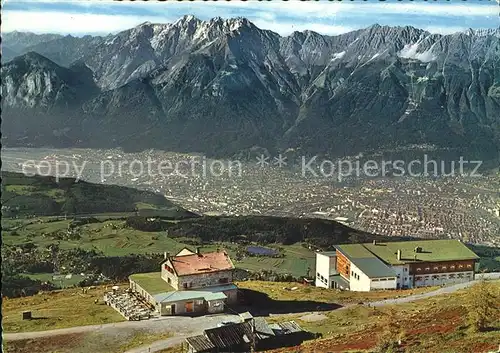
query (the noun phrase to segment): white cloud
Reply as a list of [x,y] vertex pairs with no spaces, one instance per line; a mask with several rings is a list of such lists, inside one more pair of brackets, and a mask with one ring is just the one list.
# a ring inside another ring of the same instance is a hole
[[[323,18],[328,18],[341,13],[353,13],[370,15],[375,13],[380,14],[423,15],[446,16],[487,16],[498,15],[499,9],[495,3],[487,4],[475,4],[471,3],[463,4],[452,3],[444,4],[429,3],[425,2],[417,3],[392,3],[378,2],[354,3],[321,1],[315,2],[294,0],[283,2],[285,1],[260,2],[251,0],[244,2],[239,1],[223,2],[203,2],[195,4],[198,7],[207,7],[203,10],[217,12],[222,9],[231,10],[239,10],[243,9],[264,12],[273,12],[284,15],[293,16]],[[174,7],[181,7],[183,3],[160,3]],[[145,3],[145,8],[150,3]],[[123,5],[127,2],[119,2]]]
[[494,15],[498,16],[499,11],[498,6],[492,3],[487,5],[481,4],[476,5],[467,3],[467,5],[454,3],[446,4],[422,3],[418,4],[414,3],[394,3],[390,4],[388,3],[380,8],[373,9],[376,12],[398,13],[402,15],[424,15],[446,16],[446,17],[453,16],[461,16],[465,17],[470,16],[490,16]]
[[253,22],[257,27],[270,30],[285,36],[289,35],[295,31],[301,32],[307,30],[317,32],[326,35],[336,35],[349,32],[355,29],[351,27],[346,26],[334,25],[330,25],[314,23],[306,23],[298,24],[290,22],[270,22],[263,20],[254,20]]
[[445,16],[485,16],[498,15],[499,9],[495,2],[485,3],[435,3],[422,2],[418,3],[395,3],[377,2],[355,3],[320,1],[316,2],[299,0],[263,2],[255,0],[246,1],[210,2],[160,2],[154,1],[142,2],[116,1],[118,2],[102,1],[97,2],[77,0],[6,0],[7,3],[17,4],[52,3],[67,4],[71,6],[91,7],[98,4],[118,8],[152,9],[156,10],[172,8],[181,9],[197,8],[216,17],[218,12],[223,11],[229,12],[234,11],[248,10],[266,13],[273,12],[280,15],[323,18],[331,17],[340,13],[359,13],[370,15],[374,13],[381,14],[385,13],[392,14],[396,13],[407,14]]
[[[226,2],[130,2],[49,0],[6,0],[7,6],[3,9],[2,30],[6,32],[15,30],[43,33],[70,33],[78,35],[86,33],[111,33],[130,28],[146,21],[164,23],[174,21],[183,14],[192,14],[204,19],[220,16],[226,18],[238,16],[246,16],[260,28],[269,29],[285,36],[294,31],[312,30],[323,34],[334,35],[370,25],[377,21],[377,15],[382,15],[386,18],[394,18],[397,24],[408,20],[408,24],[419,23],[432,23],[426,19],[432,16],[442,17],[436,26],[430,25],[426,29],[434,33],[446,34],[464,30],[471,25],[456,28],[456,21],[450,26],[445,26],[447,18],[463,19],[465,24],[471,16],[484,17],[486,23],[489,17],[498,16],[499,7],[493,0],[491,4],[429,3],[424,2],[412,3],[358,2],[354,3],[321,1],[317,2],[287,1],[258,2],[252,0],[245,2],[236,1]],[[45,3],[59,3],[61,8],[58,12],[38,10]],[[22,9],[9,9],[9,4],[24,4]],[[30,9],[30,4],[37,3],[37,8]],[[420,18],[420,22],[411,22],[415,18]]]
[[451,34],[459,32],[463,32],[467,30],[469,28],[465,27],[447,26],[441,26],[443,27],[437,26],[428,26],[421,28],[431,33],[444,34],[444,35],[449,34]]
[[[177,16],[124,15],[56,12],[46,11],[41,12],[35,11],[22,11],[14,10],[12,11],[4,11],[2,22],[2,31],[6,32],[15,31],[27,31],[37,33],[61,33],[65,34],[70,33],[78,35],[89,33],[103,33],[101,34],[113,33],[130,28],[147,21],[155,23],[165,23],[177,21]],[[279,21],[273,13],[261,12],[256,12],[251,18],[252,22],[261,29],[268,29],[283,35],[287,35],[295,31],[311,30],[322,34],[333,35],[344,33],[354,29],[348,26],[332,25],[310,22],[296,23],[283,21]]]
[[66,34],[69,32],[74,34],[97,33],[111,33],[130,28],[147,21],[154,22],[171,22],[173,18],[159,16],[155,17],[149,16],[94,14],[78,13],[54,12],[48,11],[44,12],[24,11],[3,11],[2,22],[2,32],[19,31],[27,31],[37,33],[61,33]]

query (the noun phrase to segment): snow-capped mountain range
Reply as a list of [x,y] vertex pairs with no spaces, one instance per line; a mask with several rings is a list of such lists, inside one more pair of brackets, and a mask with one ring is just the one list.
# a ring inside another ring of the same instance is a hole
[[427,144],[496,159],[500,146],[500,28],[489,30],[471,30],[450,35],[433,34],[413,27],[392,27],[376,25],[337,36],[325,36],[311,31],[299,32],[283,37],[271,31],[259,29],[245,18],[200,20],[192,16],[186,16],[171,24],[145,23],[114,35],[77,37],[52,35],[38,35],[16,32],[4,34],[2,40],[3,61],[2,78],[3,135],[6,145],[64,145],[93,147],[156,148],[230,156],[257,146],[278,151],[289,149],[343,155],[415,144]]

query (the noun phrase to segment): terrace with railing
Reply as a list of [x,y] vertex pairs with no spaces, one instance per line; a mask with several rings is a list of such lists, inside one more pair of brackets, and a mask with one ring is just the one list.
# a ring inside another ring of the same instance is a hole
[[121,291],[121,292],[114,290],[115,291],[104,293],[104,302],[108,305],[112,307],[128,320],[132,321],[145,320],[149,319],[153,316],[154,312],[154,308],[139,297],[134,293],[127,291]]

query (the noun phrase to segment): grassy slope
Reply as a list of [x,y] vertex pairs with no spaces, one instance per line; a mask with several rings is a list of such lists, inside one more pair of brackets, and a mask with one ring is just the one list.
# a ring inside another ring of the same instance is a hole
[[[293,282],[246,281],[236,283],[241,290],[247,290],[264,293],[266,294],[270,301],[285,302],[296,302],[295,307],[300,306],[300,301],[312,301],[320,303],[335,304],[339,304],[343,305],[364,302],[376,301],[391,298],[401,297],[428,292],[437,289],[437,287],[428,287],[403,290],[360,292],[343,291],[339,290],[322,288]],[[295,290],[288,290],[295,287]]]
[[[38,295],[21,298],[6,299],[2,300],[2,321],[3,329],[8,332],[21,332],[46,330],[77,326],[108,323],[111,322],[124,321],[124,318],[116,311],[112,308],[102,303],[103,296],[106,286],[100,286],[90,290],[86,294],[82,294],[81,288],[70,289],[48,292]],[[37,320],[22,320],[22,311],[31,310],[33,317]],[[94,302],[96,298],[101,303],[95,304]]]
[[[333,311],[325,313],[328,319],[314,322],[308,322],[300,319],[299,315],[293,318],[304,328],[313,332],[319,332],[323,334],[323,339],[304,343],[300,348],[301,352],[373,352],[387,327],[389,320],[394,337],[402,340],[402,351],[411,353],[415,352],[442,353],[476,353],[492,351],[498,348],[500,340],[500,315],[488,332],[474,333],[469,332],[466,322],[467,312],[466,306],[469,304],[471,288],[454,293],[421,300],[409,303],[377,308],[358,306],[342,311]],[[500,281],[492,282],[494,295],[500,302]],[[300,350],[296,349],[280,349],[272,352],[296,352]]]
[[[183,241],[188,241],[188,237],[171,238],[166,232],[146,232],[125,227],[125,220],[110,220],[105,222],[81,225],[76,227],[82,239],[76,240],[60,240],[60,248],[68,249],[79,247],[87,250],[96,249],[108,256],[118,256],[139,253],[162,253],[166,251],[173,254],[185,247],[195,248]],[[238,244],[227,242],[212,242],[214,243],[201,245],[202,251],[212,251],[218,247],[225,248],[229,253],[237,267],[253,271],[268,270],[291,274],[295,276],[302,276],[306,275],[308,267],[313,270],[315,266],[315,257],[314,252],[304,247],[299,243],[288,245],[275,244],[270,247],[280,246],[285,254],[284,258],[256,257],[246,257],[239,261],[235,261]],[[38,219],[26,220],[11,219],[2,221],[3,225],[2,240],[6,245],[16,245],[31,242],[41,247],[45,247],[56,241],[46,234],[54,232],[65,232],[71,220],[62,220],[54,222],[46,222],[46,218],[40,218],[43,222],[39,222]],[[494,259],[497,253],[491,248],[487,248],[489,252],[484,252],[485,247],[480,247],[483,251],[479,253],[483,267],[493,270],[500,268],[500,262]]]
[[[81,289],[68,289],[45,293],[29,297],[5,299],[2,303],[3,327],[6,332],[17,332],[38,331],[77,326],[123,321],[123,317],[110,307],[102,304],[102,299],[106,286],[98,286],[83,295]],[[336,304],[343,304],[365,302],[420,293],[432,290],[432,288],[421,288],[412,290],[382,291],[364,293],[356,292],[344,292],[331,289],[326,289],[289,282],[278,282],[247,281],[237,283],[240,288],[263,293],[268,299],[264,304],[272,305],[278,302],[292,303],[295,310],[301,301]],[[22,314],[23,310],[31,310],[33,317],[41,319],[35,320],[22,320]],[[289,291],[283,288],[297,287],[299,289],[293,291]],[[121,283],[120,287],[126,287],[127,283]],[[95,298],[100,300],[99,304],[94,303]],[[108,289],[113,285],[109,284]]]
[[[195,248],[194,246],[183,243],[183,238],[173,239],[167,236],[165,232],[145,232],[129,228],[124,228],[126,222],[122,220],[112,220],[101,223],[86,224],[77,227],[82,238],[78,240],[63,240],[59,242],[61,249],[69,249],[78,247],[89,250],[94,249],[101,251],[107,256],[117,256],[138,253],[162,253],[166,251],[173,254],[185,247]],[[202,251],[213,251],[218,247],[225,248],[229,253],[237,267],[257,271],[264,269],[300,276],[306,275],[307,267],[314,268],[314,253],[299,244],[284,246],[280,245],[283,249],[285,256],[281,258],[255,257],[246,257],[239,261],[234,260],[238,245],[229,243],[214,243],[201,246]],[[23,220],[4,220],[4,229],[15,229],[15,231],[9,230],[3,230],[3,242],[7,245],[17,245],[32,242],[40,247],[45,247],[55,242],[48,234],[59,231],[65,231],[71,221],[67,220],[47,223],[34,222],[26,225]]]
[[35,176],[29,177],[22,174],[2,171],[2,205],[20,209],[15,214],[19,216],[38,215],[87,214],[117,212],[133,212],[137,208],[146,208],[166,210],[171,210],[172,217],[185,217],[194,215],[174,204],[161,195],[150,192],[119,186],[94,184],[82,181],[77,182],[72,178],[62,178],[58,181],[52,177]]
[[[66,334],[56,336],[7,342],[4,347],[4,352],[9,353],[30,353],[34,352],[41,353],[85,353],[89,352],[98,353],[122,353],[128,350],[142,346],[147,345],[156,341],[166,339],[173,335],[169,332],[156,332],[138,331],[124,331],[114,336],[106,336],[97,332],[93,333]],[[181,349],[176,352],[182,352]]]
[[[479,353],[496,349],[499,341],[500,316],[489,332],[469,333],[465,324],[466,306],[470,299],[470,288],[456,293],[444,295],[409,303],[375,309],[363,306],[355,306],[346,310],[323,312],[326,316],[326,320],[311,322],[301,320],[302,314],[270,317],[269,321],[295,320],[306,330],[322,333],[324,338],[304,343],[300,348],[291,348],[281,349],[273,352],[371,352],[377,344],[380,336],[385,332],[390,318],[393,335],[401,338],[404,352],[453,353],[470,352]],[[168,337],[170,333],[151,334],[140,332],[128,332],[119,339],[120,345],[116,344],[118,337],[98,337],[94,334],[60,335],[48,339],[24,340],[7,343],[7,352],[81,352],[92,351],[97,353],[106,352],[121,352],[125,348],[131,348]],[[397,294],[410,295],[409,291],[399,293],[394,291],[363,293],[340,292],[312,287],[307,287],[294,283],[273,283],[256,281],[240,283],[241,287],[260,290],[276,300],[295,302],[311,300],[330,302],[352,302],[377,300]],[[24,299],[13,299],[3,303],[4,314],[8,317],[17,314],[19,324],[30,325],[19,319],[24,306],[18,306]],[[68,312],[75,311],[75,307],[63,303],[76,300],[73,291],[66,290],[53,297],[53,305],[63,306]],[[500,281],[492,282],[496,298],[500,299]],[[182,351],[177,347],[164,351],[173,353]],[[300,287],[295,291],[284,290],[283,287],[295,287]],[[11,332],[12,322],[8,321],[6,330]],[[26,331],[32,327],[18,327],[18,331]],[[78,315],[71,313],[69,317],[75,320]],[[91,345],[98,338],[99,346]],[[104,311],[105,307],[91,303]],[[40,296],[40,302],[44,302],[44,297]],[[46,329],[44,326],[36,328],[41,330]],[[424,291],[429,289],[418,289]]]

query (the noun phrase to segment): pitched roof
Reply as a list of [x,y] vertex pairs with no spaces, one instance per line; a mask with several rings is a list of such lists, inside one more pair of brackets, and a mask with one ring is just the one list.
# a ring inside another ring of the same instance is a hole
[[198,254],[176,256],[169,259],[174,269],[178,276],[208,273],[234,269],[234,266],[228,255],[225,251],[214,252]]
[[294,321],[289,321],[285,322],[281,322],[270,325],[270,326],[273,330],[276,336],[277,335],[285,335],[305,331]]
[[395,277],[396,275],[395,271],[374,255],[374,254],[364,247],[364,244],[346,244],[336,246],[339,251],[343,254],[357,267],[367,276],[370,278]]
[[343,278],[340,274],[336,274],[331,277],[331,280],[337,283],[338,286],[343,289],[349,289],[350,287],[350,285],[348,281]]
[[186,338],[186,340],[196,352],[210,351],[215,348],[215,346],[208,338],[203,335],[197,335],[199,336],[195,336]]
[[317,252],[317,254],[318,254],[330,257],[333,256],[337,255],[336,254],[336,251],[325,251],[323,252]]
[[356,259],[354,263],[356,267],[358,267],[364,274],[370,278],[395,277],[397,276],[396,272],[391,268],[384,263],[379,259],[375,257],[369,258],[360,258]]
[[185,247],[179,251],[175,256],[181,256],[192,255],[196,253],[194,252],[188,248],[186,247]]
[[243,323],[237,323],[221,327],[214,328],[205,330],[205,334],[208,339],[218,348],[226,348],[250,342],[250,340],[252,333],[252,326],[248,321]]
[[[379,258],[389,264],[394,265],[419,262],[435,262],[457,260],[467,260],[478,259],[479,257],[463,243],[458,240],[445,239],[443,240],[422,240],[394,242],[382,242],[375,245],[371,243],[363,244],[364,247]],[[401,249],[401,260],[397,260],[397,251]],[[415,250],[418,246],[421,251],[417,252]]]
[[186,290],[188,291],[176,291],[160,293],[153,296],[156,302],[160,303],[164,303],[189,300],[202,299],[202,298],[207,301],[218,300],[226,299],[227,297],[224,293],[220,292],[198,291]]
[[256,317],[255,319],[254,317],[255,333],[256,333],[258,338],[260,339],[264,339],[270,336],[274,336],[275,334],[271,327],[269,325],[266,319],[262,317]]
[[352,261],[352,259],[361,258],[366,258],[375,257],[373,253],[372,253],[363,246],[363,244],[344,244],[340,245],[336,245],[335,247],[344,255],[349,259]]
[[258,317],[242,323],[235,323],[230,325],[208,329],[204,330],[204,335],[197,336],[186,338],[186,340],[195,350],[195,352],[203,352],[215,349],[219,350],[227,351],[228,349],[232,351],[242,345],[251,343],[251,339],[254,325],[256,338],[260,340],[264,340],[276,335],[281,336],[304,331],[295,321],[290,321],[272,324],[268,324],[264,317]]
[[175,291],[176,290],[163,279],[161,277],[161,272],[153,272],[151,273],[138,273],[130,275],[129,279],[133,281],[143,289],[149,293],[149,294],[154,295],[160,293]]

